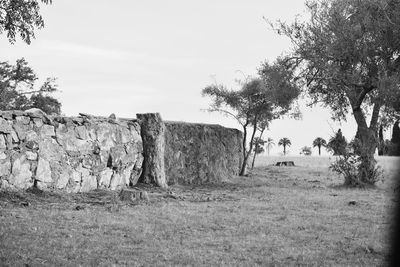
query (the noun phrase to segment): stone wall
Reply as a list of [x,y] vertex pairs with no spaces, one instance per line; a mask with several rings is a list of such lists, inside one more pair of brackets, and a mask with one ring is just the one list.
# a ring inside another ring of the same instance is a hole
[[238,175],[243,158],[242,153],[242,134],[239,130],[226,128],[219,125],[204,124],[175,122],[165,122],[166,127],[165,138],[165,168],[168,184],[193,184],[216,183],[226,180],[234,175]]
[[72,118],[64,117],[50,117],[39,110],[35,109],[26,112],[16,111],[0,112],[0,189],[26,189],[34,185],[42,189],[57,190],[57,189],[69,192],[82,192],[100,188],[117,189],[130,184],[135,184],[140,176],[143,159],[142,152],[142,143],[139,124],[133,120],[117,121],[114,115],[109,118],[101,118],[84,115]]
[[177,122],[162,122],[160,114],[138,114],[138,119],[118,119],[112,114],[109,118],[99,117],[83,114],[78,117],[49,116],[37,109],[25,111],[0,111],[0,189],[11,190],[26,189],[33,186],[46,190],[60,190],[68,192],[84,192],[96,189],[107,189],[114,190],[136,184],[140,178],[141,182],[154,183],[166,189],[167,184],[199,184],[220,182],[238,174],[242,159],[241,143],[243,134],[238,130],[225,128],[219,125],[212,125]]

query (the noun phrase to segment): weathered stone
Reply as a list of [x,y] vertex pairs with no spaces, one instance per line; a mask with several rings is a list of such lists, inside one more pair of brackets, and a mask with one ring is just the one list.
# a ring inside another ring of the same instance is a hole
[[63,170],[59,175],[57,180],[55,184],[55,187],[58,189],[64,189],[67,185],[69,181],[70,173],[69,174],[68,170]]
[[160,114],[156,113],[149,113],[145,114],[136,114],[140,125],[143,145],[143,150],[145,158],[143,166],[142,178],[143,182],[148,183],[155,183],[162,188],[167,188],[168,186],[166,181],[164,163],[165,138],[164,136],[165,130],[165,126],[161,118]]
[[165,138],[166,145],[165,156],[165,166],[167,179],[169,184],[179,183],[180,184],[193,184],[216,183],[227,180],[239,173],[239,168],[243,159],[242,152],[242,134],[239,130],[226,128],[216,125],[175,122],[165,122],[166,127]]
[[18,143],[20,140],[18,137],[17,133],[15,131],[11,131],[11,135],[10,133],[13,142],[16,143]]
[[0,152],[0,160],[3,160],[7,158],[7,156],[4,152]]
[[77,126],[75,129],[77,138],[83,140],[87,140],[88,138],[88,134],[85,126]]
[[22,155],[14,160],[12,167],[12,170],[11,174],[8,179],[9,184],[14,187],[18,189],[26,189],[32,186],[33,184],[32,176],[32,172],[30,170],[30,166],[29,162],[27,162],[24,155]]
[[130,180],[130,184],[133,186],[136,185],[141,175],[142,171],[142,166],[144,158],[142,154],[137,154],[137,156],[135,159],[135,164],[131,172]]
[[32,130],[30,130],[26,133],[25,140],[27,142],[33,141],[34,142],[38,142],[38,136],[36,132]]
[[54,126],[50,125],[46,125],[48,124],[44,125],[40,128],[40,135],[43,137],[51,137],[55,136],[55,131]]
[[110,188],[111,190],[115,190],[120,189],[127,186],[127,184],[126,184],[123,176],[118,173],[114,173],[111,179],[110,184]]
[[0,177],[8,177],[11,173],[11,162],[9,158],[5,158],[5,159],[0,160]]
[[38,128],[39,128],[43,126],[43,122],[42,119],[38,118],[33,118],[34,125]]
[[0,134],[0,150],[3,150],[7,149],[6,141],[3,135],[4,134]]
[[99,188],[109,188],[111,180],[113,173],[113,171],[111,169],[107,168],[100,173]]
[[26,116],[18,116],[15,118],[17,122],[21,122],[23,124],[28,125],[30,122],[30,118]]
[[12,127],[8,122],[8,121],[2,118],[0,118],[0,133],[3,133],[7,134],[11,133],[12,129]]
[[43,158],[39,158],[36,173],[35,179],[41,182],[46,183],[51,183],[52,181],[51,174],[50,163],[46,160]]
[[35,160],[37,160],[37,156],[38,157],[36,152],[28,151],[25,152],[26,159],[34,161]]
[[[26,135],[29,130],[30,130],[30,126],[22,123],[23,122],[15,122],[13,125],[13,127],[18,136],[19,140],[25,140]],[[14,140],[14,137],[13,138]]]
[[82,174],[82,182],[80,192],[86,192],[97,189],[97,181],[96,177],[89,174],[90,175],[86,175],[86,173],[84,174]]

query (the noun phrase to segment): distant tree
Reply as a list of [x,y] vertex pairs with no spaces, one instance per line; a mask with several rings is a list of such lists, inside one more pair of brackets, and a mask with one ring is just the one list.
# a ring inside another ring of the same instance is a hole
[[265,141],[259,137],[255,137],[254,140],[254,148],[253,153],[254,151],[253,157],[252,164],[251,168],[254,168],[255,161],[256,155],[263,153],[265,151],[264,148]]
[[41,1],[33,0],[0,0],[0,34],[6,33],[8,39],[11,43],[15,43],[16,39],[16,35],[19,34],[22,40],[28,44],[31,44],[31,39],[35,38],[34,32],[35,28],[39,29],[44,27],[44,21],[40,13],[40,2],[47,4],[51,4],[53,0],[39,0]]
[[337,133],[332,137],[330,139],[327,145],[328,150],[334,153],[332,154],[334,155],[342,155],[346,154],[346,149],[348,144],[346,139],[343,135],[341,131],[341,129],[339,129]]
[[291,142],[288,138],[284,137],[285,138],[280,139],[278,143],[278,146],[283,146],[284,151],[283,149],[283,152],[285,156],[286,154],[286,148],[287,146],[291,146]]
[[301,154],[303,154],[307,156],[313,155],[312,154],[312,152],[311,147],[305,146],[301,149]]
[[39,88],[35,88],[35,83],[38,79],[32,68],[27,63],[24,58],[16,60],[16,65],[11,65],[7,62],[0,62],[0,110],[11,110],[15,109],[24,110],[32,108],[39,108],[49,114],[53,113],[60,114],[61,103],[56,99],[47,95],[56,91],[57,90],[57,86],[55,82],[55,78],[48,78]]
[[268,157],[270,153],[270,148],[275,145],[275,144],[272,138],[267,138],[267,140],[265,142],[267,149]]
[[399,103],[400,91],[400,0],[321,0],[307,2],[307,8],[310,18],[305,21],[298,19],[292,24],[281,22],[271,26],[279,33],[289,37],[293,45],[293,53],[287,57],[288,67],[296,68],[313,103],[321,103],[331,108],[333,118],[338,119],[345,119],[346,114],[351,112],[357,124],[357,137],[360,141],[359,157],[362,162],[359,166],[358,173],[360,181],[367,184],[373,184],[376,180],[372,175],[376,166],[376,162],[373,156],[378,144],[377,134],[380,116],[384,114],[390,116],[394,113],[395,105]]
[[326,147],[327,145],[327,144],[326,140],[320,137],[317,137],[313,142],[313,147],[318,147],[319,155],[320,157],[321,153],[321,147]]
[[[209,111],[217,111],[232,117],[241,125],[244,133],[242,146],[243,148],[243,163],[240,170],[240,175],[246,175],[247,163],[250,155],[253,150],[255,134],[259,128],[260,124],[268,125],[269,122],[282,116],[289,113],[292,108],[294,100],[299,96],[299,89],[296,84],[290,81],[280,83],[275,80],[278,80],[290,78],[294,74],[288,72],[278,60],[274,65],[270,65],[267,71],[263,74],[262,78],[254,78],[241,83],[241,90],[228,90],[225,86],[216,84],[208,86],[202,90],[203,96],[208,96],[212,98],[212,103]],[[251,127],[250,138],[248,135],[248,127]],[[249,147],[246,145],[249,137]]]

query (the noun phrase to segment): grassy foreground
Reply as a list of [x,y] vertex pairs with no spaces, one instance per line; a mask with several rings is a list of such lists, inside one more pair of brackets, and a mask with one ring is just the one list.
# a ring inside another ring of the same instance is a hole
[[393,221],[391,211],[396,204],[394,195],[395,175],[400,165],[398,158],[379,158],[379,162],[385,170],[386,178],[384,182],[379,182],[376,189],[349,189],[341,187],[342,180],[327,169],[330,159],[326,157],[286,157],[285,160],[295,160],[296,167],[276,167],[270,165],[282,159],[276,157],[260,157],[256,163],[256,167],[249,177],[237,177],[226,183],[192,188],[181,186],[170,187],[173,194],[160,191],[156,188],[146,187],[151,200],[132,203],[119,201],[116,192],[99,191],[77,195],[37,192],[8,193],[0,191],[0,266],[113,266],[172,266],[181,265],[204,266],[291,266],[295,265],[318,266],[384,266],[387,262],[390,231]]

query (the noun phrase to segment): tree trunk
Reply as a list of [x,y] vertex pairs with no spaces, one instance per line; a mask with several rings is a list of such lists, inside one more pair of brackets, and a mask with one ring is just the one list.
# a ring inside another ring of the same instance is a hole
[[242,144],[243,152],[243,160],[241,168],[239,174],[239,176],[244,176],[246,173],[246,169],[248,157],[246,152],[247,152],[246,146],[247,132],[247,124],[246,124],[244,125],[243,126],[243,130],[244,132]]
[[284,155],[286,155],[286,145],[285,144],[283,145],[284,151]]
[[[249,149],[248,151],[244,150],[244,158],[243,163],[239,176],[245,176],[247,173],[247,163],[253,147],[253,142],[255,134],[257,129],[257,125],[256,120],[255,121],[253,124],[253,132],[250,141]],[[245,150],[246,144],[246,140],[244,139],[244,143],[243,147]],[[246,134],[245,134],[244,138],[245,138]]]
[[383,126],[381,123],[379,130],[379,136],[378,151],[378,155],[380,156],[384,155],[384,148],[383,131]]
[[358,168],[358,181],[362,185],[366,184],[369,185],[373,185],[376,181],[377,176],[376,171],[376,161],[374,158],[374,154],[378,144],[377,132],[377,125],[380,107],[381,106],[375,103],[373,111],[369,128],[367,125],[365,117],[361,108],[353,109],[353,114],[356,120],[357,124],[357,132],[356,137],[359,141],[359,147],[355,150],[356,154],[360,157],[361,162]]
[[321,146],[320,145],[318,146],[319,152],[319,157],[321,154]]

